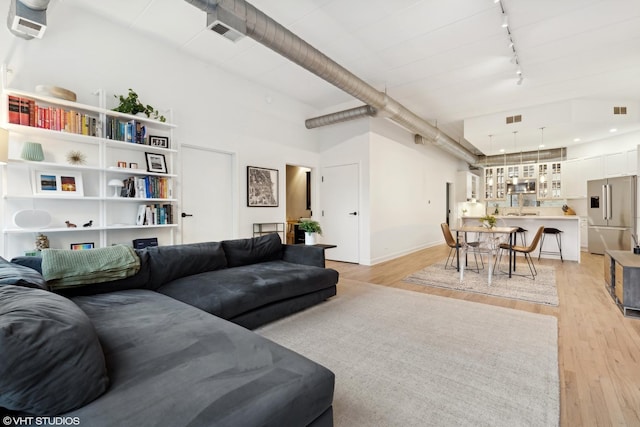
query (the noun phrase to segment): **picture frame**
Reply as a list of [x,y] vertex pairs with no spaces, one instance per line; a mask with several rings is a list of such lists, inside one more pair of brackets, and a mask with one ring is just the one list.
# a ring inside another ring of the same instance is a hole
[[145,156],[147,165],[147,172],[163,173],[167,174],[167,169],[166,162],[164,154],[145,152]]
[[150,135],[148,140],[149,142],[149,146],[164,148],[169,148],[169,139],[168,137],[158,136],[154,136]]
[[71,243],[70,245],[70,249],[73,250],[86,250],[95,248],[94,242],[87,242],[83,243]]
[[247,166],[247,207],[279,207],[279,170],[252,166]]
[[82,175],[80,172],[64,171],[54,171],[34,170],[33,189],[34,195],[45,196],[71,196],[80,197],[84,196]]

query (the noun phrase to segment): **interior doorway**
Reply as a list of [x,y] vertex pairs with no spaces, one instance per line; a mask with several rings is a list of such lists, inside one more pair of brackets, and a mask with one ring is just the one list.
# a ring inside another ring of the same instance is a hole
[[304,243],[304,234],[298,231],[296,225],[301,218],[310,218],[312,215],[312,196],[311,192],[312,184],[312,169],[304,166],[290,165],[286,165],[286,176],[285,180],[286,194],[286,217],[287,221],[286,234],[286,244]]

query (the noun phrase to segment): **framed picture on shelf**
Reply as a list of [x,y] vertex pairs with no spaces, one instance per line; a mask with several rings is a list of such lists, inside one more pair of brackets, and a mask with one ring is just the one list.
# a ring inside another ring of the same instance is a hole
[[33,190],[36,195],[71,196],[84,196],[82,174],[78,172],[71,172],[67,171],[63,172],[53,171],[34,171],[34,186]]
[[92,249],[95,247],[93,242],[87,242],[85,243],[71,243],[70,245],[70,249],[73,250],[83,250]]
[[247,166],[247,207],[279,207],[279,170],[251,166]]
[[145,154],[147,165],[147,172],[163,173],[167,173],[167,169],[166,165],[165,156],[162,154],[152,153],[146,152]]
[[168,137],[158,136],[151,136],[150,134],[149,139],[149,145],[151,146],[163,148],[169,148],[169,139]]

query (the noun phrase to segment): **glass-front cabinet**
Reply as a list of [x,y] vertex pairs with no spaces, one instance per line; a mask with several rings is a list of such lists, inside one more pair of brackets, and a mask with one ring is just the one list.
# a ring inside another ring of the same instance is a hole
[[562,197],[562,162],[552,162],[550,163],[546,163],[538,164],[538,199],[558,199]]

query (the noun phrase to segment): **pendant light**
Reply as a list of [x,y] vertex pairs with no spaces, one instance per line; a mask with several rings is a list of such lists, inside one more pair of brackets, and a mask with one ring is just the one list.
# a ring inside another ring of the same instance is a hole
[[[487,184],[492,186],[494,182],[493,179],[493,172],[490,176]],[[490,143],[490,149],[489,151],[491,154],[492,150],[492,135],[489,135]],[[485,154],[486,168],[487,170],[488,168],[488,159],[486,155]]]
[[[539,154],[540,148],[543,148],[544,146],[544,127],[542,127],[540,128],[541,132],[541,142],[538,148],[538,163],[540,163]],[[540,183],[544,183],[546,179],[545,174],[541,173],[539,173],[539,179]]]
[[[514,148],[517,153],[517,148],[516,135],[518,131],[513,131],[514,137]],[[514,184],[518,184],[518,176],[514,176],[512,180],[513,185]],[[521,155],[521,163],[522,161],[522,153]]]

